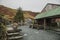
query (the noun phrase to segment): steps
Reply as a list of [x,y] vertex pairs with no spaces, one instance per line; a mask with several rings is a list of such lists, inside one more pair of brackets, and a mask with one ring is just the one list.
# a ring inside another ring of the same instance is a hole
[[18,39],[23,37],[21,36],[17,36],[19,37],[11,37],[7,39]]
[[60,32],[59,31],[51,30],[47,30],[47,32],[50,32],[60,35]]
[[7,40],[18,40],[22,38],[23,38],[23,34],[18,30],[11,30],[7,31]]

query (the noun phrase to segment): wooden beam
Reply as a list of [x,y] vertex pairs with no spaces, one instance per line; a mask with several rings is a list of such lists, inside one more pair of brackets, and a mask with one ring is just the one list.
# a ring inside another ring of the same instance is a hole
[[44,19],[44,30],[46,30],[46,19]]

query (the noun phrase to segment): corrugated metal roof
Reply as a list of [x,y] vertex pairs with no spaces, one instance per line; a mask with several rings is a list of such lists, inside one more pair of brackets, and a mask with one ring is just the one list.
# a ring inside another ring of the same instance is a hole
[[60,15],[60,7],[52,10],[50,10],[44,13],[39,14],[34,18],[37,19],[48,17],[59,15]]

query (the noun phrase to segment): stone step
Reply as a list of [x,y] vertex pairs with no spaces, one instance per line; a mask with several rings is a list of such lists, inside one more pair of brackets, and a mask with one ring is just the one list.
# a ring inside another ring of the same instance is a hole
[[16,29],[18,30],[8,30],[7,33],[10,33],[21,32],[21,29]]
[[19,39],[24,37],[22,36],[18,36],[14,37],[9,37],[8,39],[10,40],[15,39]]
[[53,31],[60,32],[60,29],[53,29],[55,30]]
[[15,33],[7,33],[7,35],[17,35],[21,33],[17,32]]

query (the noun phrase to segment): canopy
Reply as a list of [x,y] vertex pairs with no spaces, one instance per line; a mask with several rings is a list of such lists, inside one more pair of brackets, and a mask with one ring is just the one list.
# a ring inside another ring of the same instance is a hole
[[44,13],[38,14],[35,18],[35,19],[39,19],[49,17],[53,16],[60,15],[60,7],[59,7],[57,8],[56,8],[52,10],[50,10]]

